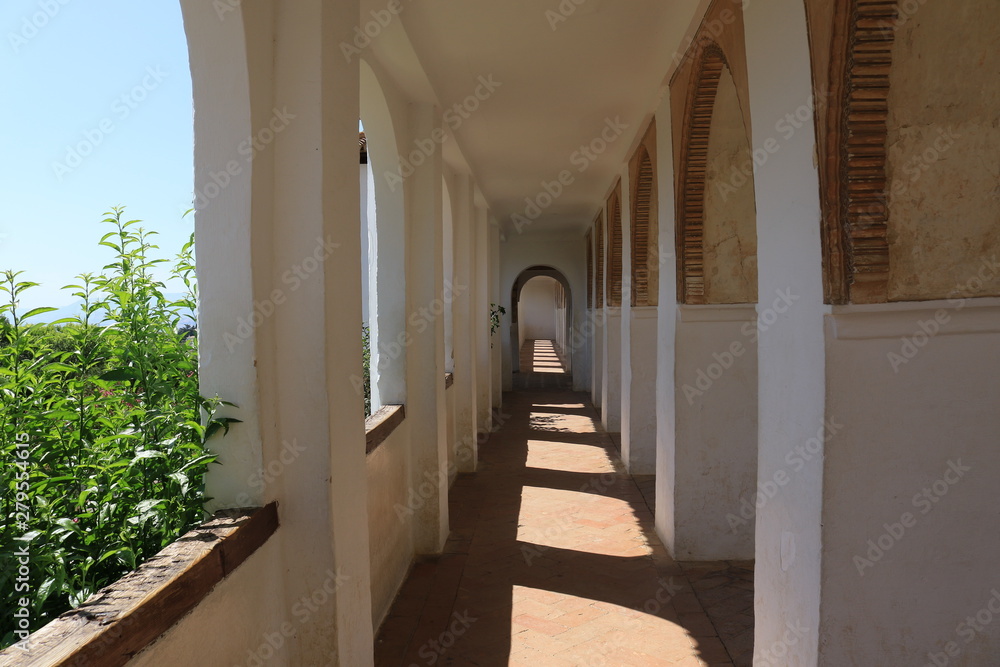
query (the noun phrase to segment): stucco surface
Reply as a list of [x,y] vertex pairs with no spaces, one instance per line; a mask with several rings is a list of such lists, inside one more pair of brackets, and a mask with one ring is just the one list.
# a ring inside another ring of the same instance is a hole
[[408,456],[409,432],[405,421],[373,452],[367,457],[369,536],[371,560],[371,579],[373,625],[377,628],[390,607],[399,587],[407,574],[415,553],[412,533],[411,504],[416,504],[407,496],[410,489]]
[[[757,290],[756,222],[751,151],[734,80],[728,68],[724,68],[720,79],[711,123],[704,200],[704,252],[706,301],[710,303],[755,303]],[[748,177],[744,171],[752,171]]]
[[890,270],[889,297],[891,301],[1000,294],[1000,270],[978,275],[979,263],[968,264],[972,259],[1000,255],[1000,50],[996,46],[1000,2],[960,3],[927,2],[911,14],[904,13],[895,39],[889,97],[888,160]]
[[[852,332],[828,339],[828,420],[838,427],[826,443],[824,479],[821,665],[875,664],[896,665],[994,665],[1000,652],[1000,626],[993,611],[982,612],[979,622],[967,623],[990,604],[997,610],[994,591],[1000,589],[995,555],[1000,549],[1000,534],[992,529],[1000,515],[996,502],[996,480],[1000,473],[1000,451],[995,447],[1000,418],[994,406],[1000,387],[1000,364],[994,351],[1000,342],[1000,308],[974,305],[957,310],[942,301],[925,308],[890,311],[893,306],[872,306],[851,323]],[[940,333],[927,339],[920,323],[938,322]],[[988,613],[993,623],[982,623]]]

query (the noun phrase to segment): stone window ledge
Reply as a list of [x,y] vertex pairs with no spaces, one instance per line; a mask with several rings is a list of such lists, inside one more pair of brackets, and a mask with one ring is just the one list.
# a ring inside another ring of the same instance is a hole
[[168,630],[203,600],[216,585],[230,574],[269,539],[279,526],[277,504],[273,502],[265,507],[259,508],[220,511],[208,522],[184,535],[123,578],[97,592],[78,608],[65,613],[31,635],[25,648],[13,645],[0,653],[0,664],[17,664],[37,666],[62,665],[86,665],[90,667],[118,667],[124,665]]
[[381,408],[366,419],[366,453],[370,454],[381,445],[405,418],[405,407],[401,405],[388,405]]

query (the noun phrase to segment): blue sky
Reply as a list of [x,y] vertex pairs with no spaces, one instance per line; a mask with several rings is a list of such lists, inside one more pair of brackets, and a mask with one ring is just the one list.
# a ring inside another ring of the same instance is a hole
[[144,227],[159,232],[160,255],[172,259],[193,230],[192,216],[181,217],[191,207],[193,188],[193,113],[190,75],[179,1],[4,0],[0,5],[0,86],[0,181],[3,195],[0,210],[0,270],[25,270],[22,278],[43,284],[23,300],[22,307],[63,306],[76,300],[58,289],[83,272],[99,272],[112,251],[97,245],[105,226],[98,222],[112,205],[126,205],[128,217],[142,219]]

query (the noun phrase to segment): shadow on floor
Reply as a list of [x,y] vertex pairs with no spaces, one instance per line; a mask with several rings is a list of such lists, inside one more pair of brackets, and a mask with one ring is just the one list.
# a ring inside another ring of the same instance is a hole
[[519,363],[519,371],[513,373],[513,390],[572,389],[572,375],[568,372],[564,353],[554,341],[529,339],[525,341],[520,350]]
[[377,638],[376,666],[410,667],[414,665],[545,666],[617,665],[751,665],[752,639],[752,565],[731,563],[674,563],[654,534],[651,488],[648,480],[634,481],[625,471],[585,394],[566,391],[519,391],[504,396],[503,426],[482,446],[480,469],[475,475],[459,475],[452,489],[450,503],[452,533],[442,556],[415,564]]

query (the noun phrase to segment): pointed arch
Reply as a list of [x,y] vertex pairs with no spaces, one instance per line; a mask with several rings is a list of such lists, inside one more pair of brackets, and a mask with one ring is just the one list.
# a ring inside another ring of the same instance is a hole
[[630,164],[631,206],[631,306],[656,306],[658,301],[658,271],[659,263],[657,202],[655,155],[655,122],[649,128]]
[[620,307],[622,303],[623,268],[622,247],[621,190],[621,181],[619,180],[607,202],[608,227],[609,239],[608,275],[606,301],[609,307]]
[[683,128],[682,150],[680,171],[683,180],[677,196],[677,239],[678,301],[689,304],[706,304],[704,265],[704,196],[711,120],[719,81],[724,69],[728,67],[726,59],[720,47],[713,43],[704,48],[694,82],[694,90],[689,103],[686,123]]

